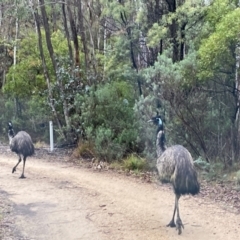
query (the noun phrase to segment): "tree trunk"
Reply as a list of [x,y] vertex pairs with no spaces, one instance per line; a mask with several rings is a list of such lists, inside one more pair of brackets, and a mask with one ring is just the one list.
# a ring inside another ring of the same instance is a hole
[[63,0],[62,6],[63,20],[64,27],[67,40],[69,52],[69,56],[71,61],[74,62],[72,49],[70,37],[68,28],[67,23],[66,11],[65,6],[65,0]]
[[[52,110],[53,115],[55,118],[57,122],[58,127],[60,131],[61,135],[65,137],[64,130],[63,132],[62,126],[59,120],[59,118],[57,112],[55,108],[53,94],[52,95],[52,90],[50,82],[50,76],[47,67],[44,54],[42,43],[42,36],[41,32],[40,23],[39,17],[37,9],[33,9],[32,7],[32,12],[35,19],[35,21],[38,37],[38,43],[39,51],[42,62],[43,70],[45,79],[47,84],[48,90],[48,102]],[[31,3],[31,0],[28,1]],[[32,4],[30,6],[34,6]]]
[[180,59],[178,60],[183,60],[185,55],[185,40],[184,42],[185,38],[185,28],[187,24],[186,22],[182,24],[181,31],[180,47]]
[[53,0],[53,4],[51,4],[51,10],[52,24],[52,30],[53,32],[57,30],[57,17],[58,19],[56,8],[56,4],[57,4],[56,0]]
[[75,63],[74,61],[75,66],[80,68],[80,56],[79,52],[80,53],[78,40],[76,24],[73,18],[73,15],[70,7],[70,3],[69,0],[67,2],[67,7],[69,19],[71,29],[72,37],[74,45],[75,59]]
[[236,46],[235,51],[235,58],[236,62],[235,67],[235,92],[236,106],[236,110],[234,122],[234,127],[235,131],[233,131],[233,137],[232,142],[233,140],[232,148],[233,146],[232,155],[232,160],[230,164],[232,164],[232,161],[236,160],[238,156],[239,152],[239,148],[240,132],[240,92],[240,52],[240,46]]
[[[16,65],[17,59],[16,61],[17,57],[17,43],[19,27],[18,10],[18,8],[16,0],[15,1],[16,16],[15,29],[15,42],[13,52],[13,64],[14,70]],[[16,116],[21,116],[21,111],[20,104],[18,98],[19,97],[15,97],[14,101],[15,103],[15,112]],[[13,74],[13,81],[15,85],[15,78]]]
[[[47,15],[45,7],[45,3],[44,0],[39,0],[40,4],[41,11],[43,20],[43,23],[45,31],[46,37],[46,41],[50,57],[51,58],[54,69],[55,75],[60,87],[60,95],[63,96],[64,96],[64,87],[62,81],[59,81],[57,76],[58,68],[55,57],[55,55],[52,44],[51,39],[50,27],[49,26]],[[64,97],[62,98],[63,104],[63,109],[66,125],[68,129],[70,126],[69,112],[68,107],[68,103],[66,98]],[[66,134],[64,134],[64,135],[66,139]]]
[[86,69],[88,65],[88,63],[87,65],[88,59],[88,52],[85,33],[84,21],[82,9],[82,0],[78,0],[78,16],[79,26],[79,30],[83,46],[84,53],[85,67]]
[[43,0],[39,0],[41,12],[42,14],[42,18],[45,31],[46,39],[47,46],[49,53],[54,69],[55,75],[57,72],[57,66],[55,58],[55,56],[51,40],[51,36],[50,29],[48,21],[48,19],[45,7],[45,1]]
[[[179,53],[179,47],[178,36],[177,31],[178,33],[178,27],[179,27],[176,19],[173,19],[172,22],[169,27],[171,40],[173,46],[173,50],[172,57],[173,62],[176,62],[180,60]],[[168,11],[171,13],[175,13],[176,11],[177,6],[176,5],[176,0],[166,0],[168,7]]]

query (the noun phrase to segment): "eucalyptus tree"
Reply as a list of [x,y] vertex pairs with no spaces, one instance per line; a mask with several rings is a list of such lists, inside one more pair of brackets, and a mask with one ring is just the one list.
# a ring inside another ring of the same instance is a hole
[[[196,156],[200,155],[210,161],[221,159],[225,166],[239,159],[239,60],[239,12],[238,1],[215,0],[208,4],[204,4],[200,1],[176,1],[176,10],[172,12],[168,9],[170,1],[163,1],[159,3],[163,7],[158,22],[146,26],[148,49],[155,49],[159,53],[157,58],[150,67],[141,72],[146,80],[145,91],[146,98],[141,100],[139,106],[158,102],[154,105],[160,108],[166,119],[172,121],[168,126],[172,133],[168,140],[175,142],[180,140],[190,147]],[[176,40],[171,30],[173,24],[177,29],[177,36]],[[149,9],[154,9],[154,2],[146,2]],[[143,8],[142,16],[147,17],[147,8]],[[152,18],[156,19],[154,13]],[[164,3],[168,4],[167,9]]]
[[[137,21],[137,12],[139,11],[141,3],[140,1],[109,1],[101,0],[102,9],[103,9],[101,17],[102,19],[104,31],[104,77],[112,79],[119,80],[119,79],[133,82],[136,86],[140,95],[142,94],[141,77],[138,73],[140,68],[142,67],[141,64],[145,65],[145,61],[144,56],[140,50],[140,47],[142,50],[146,47],[144,38],[141,34],[141,30]],[[139,41],[141,37],[141,45]]]
[[226,162],[231,164],[239,158],[239,148],[240,140],[239,136],[240,128],[240,118],[239,114],[240,108],[240,77],[239,73],[240,59],[240,53],[239,49],[240,43],[239,39],[240,23],[239,1],[216,0],[208,7],[205,28],[199,51],[199,68],[200,66],[198,77],[203,81],[207,82],[217,98],[218,102],[218,111],[222,113],[220,116],[224,121],[222,125],[223,127],[219,138],[223,143],[221,152],[226,155]]
[[[6,79],[6,75],[11,65],[16,66],[17,60],[17,50],[20,39],[22,39],[27,33],[28,28],[29,30],[29,25],[31,25],[30,15],[26,6],[25,1],[15,0],[11,0],[9,1],[1,1],[1,15],[0,20],[1,28],[0,32],[1,32],[0,42],[2,43],[2,47],[5,49],[6,55],[4,61],[4,66],[0,73],[1,77],[1,85],[4,86]],[[15,96],[14,101],[15,99],[15,115],[21,114],[21,110],[19,102],[17,97]],[[14,78],[14,75],[11,76]],[[8,59],[8,61],[5,60]]]
[[[179,124],[184,125],[172,139],[176,138],[180,135],[182,141],[189,145],[196,155],[202,155],[208,159],[209,153],[207,137],[206,132],[209,132],[209,127],[204,126],[204,132],[200,123],[205,120],[203,113],[207,109],[203,107],[207,100],[209,100],[203,92],[199,91],[197,75],[197,59],[196,50],[199,44],[206,13],[207,6],[200,0],[192,1],[188,0],[184,1],[151,1],[133,1],[129,0],[123,1],[108,1],[102,0],[102,18],[104,29],[104,35],[105,39],[104,50],[105,57],[104,70],[105,75],[111,79],[119,79],[138,83],[138,89],[141,96],[138,109],[142,113],[149,114],[149,104],[154,108],[159,107],[174,124],[170,127],[174,128],[179,128]],[[196,102],[199,97],[202,101]],[[190,134],[183,134],[187,132]]]

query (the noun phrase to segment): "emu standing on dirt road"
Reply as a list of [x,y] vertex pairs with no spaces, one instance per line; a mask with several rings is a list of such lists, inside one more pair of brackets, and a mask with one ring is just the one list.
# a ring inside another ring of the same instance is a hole
[[[176,145],[166,148],[165,145],[165,138],[163,126],[163,122],[160,116],[157,116],[148,121],[153,123],[158,126],[157,141],[156,139],[157,156],[158,158],[156,167],[157,167],[160,180],[164,181],[171,182],[173,186],[175,194],[175,205],[172,219],[167,226],[170,227],[174,227],[178,230],[178,234],[181,234],[184,227],[180,217],[178,201],[179,201],[181,195],[190,194],[194,195],[199,193],[200,187],[197,177],[197,173],[195,169],[192,157],[190,153],[187,149],[180,145]],[[176,211],[177,211],[176,224],[174,220]]]
[[25,178],[24,173],[26,158],[34,154],[34,148],[31,137],[30,136],[27,132],[23,131],[18,132],[16,135],[15,135],[12,124],[10,121],[8,124],[8,133],[10,148],[13,152],[17,153],[19,157],[18,163],[13,167],[12,172],[13,173],[15,172],[17,167],[21,161],[22,160],[21,155],[23,156],[23,169],[22,174],[20,178]]

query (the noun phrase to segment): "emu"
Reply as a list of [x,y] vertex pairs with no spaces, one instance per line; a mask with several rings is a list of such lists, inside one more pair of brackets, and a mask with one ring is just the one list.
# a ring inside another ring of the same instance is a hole
[[11,151],[16,153],[19,157],[18,163],[13,167],[12,172],[13,173],[15,172],[17,167],[22,160],[22,157],[20,156],[23,156],[23,168],[22,175],[19,177],[21,178],[25,178],[24,174],[26,158],[34,154],[34,146],[32,142],[32,140],[30,136],[27,132],[23,131],[18,132],[15,136],[15,134],[13,128],[13,126],[11,122],[9,122],[8,125],[8,131],[9,143]]
[[[184,147],[180,145],[176,145],[166,148],[165,143],[165,137],[163,123],[161,116],[157,115],[157,116],[148,121],[153,123],[158,126],[158,130],[156,144],[157,157],[157,162],[156,166],[158,171],[159,179],[164,182],[168,182],[172,183],[175,194],[175,204],[172,218],[170,222],[166,227],[176,227],[176,230],[178,230],[178,234],[181,234],[184,226],[180,217],[179,209],[179,205],[178,203],[181,195],[189,194],[194,195],[199,193],[200,189],[200,185],[198,181],[197,174],[194,165],[192,157],[189,151]],[[175,214],[177,211],[176,222],[175,224]]]

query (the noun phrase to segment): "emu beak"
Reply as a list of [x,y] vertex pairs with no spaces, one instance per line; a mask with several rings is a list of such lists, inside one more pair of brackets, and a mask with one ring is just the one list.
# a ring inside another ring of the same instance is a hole
[[146,122],[152,122],[154,120],[151,119]]

